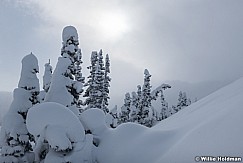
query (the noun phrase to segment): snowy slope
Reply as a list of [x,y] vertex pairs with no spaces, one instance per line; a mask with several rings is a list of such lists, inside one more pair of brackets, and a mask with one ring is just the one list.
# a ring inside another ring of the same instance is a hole
[[243,157],[243,129],[242,125],[243,121],[243,82],[243,77],[233,83],[219,90],[176,114],[170,118],[162,122],[153,128],[162,131],[175,131],[175,135],[179,135],[180,139],[176,140],[171,145],[169,150],[161,157],[159,162],[165,161],[166,162],[186,162],[191,161],[196,156],[239,156]]
[[108,129],[102,133],[99,146],[96,152],[97,159],[101,163],[146,163],[150,162],[153,163],[172,162],[179,163],[194,162],[195,156],[234,156],[243,157],[243,129],[242,131],[243,115],[243,78],[242,78],[195,103],[176,114],[163,121],[150,129],[134,124],[127,124],[121,125],[115,129]]

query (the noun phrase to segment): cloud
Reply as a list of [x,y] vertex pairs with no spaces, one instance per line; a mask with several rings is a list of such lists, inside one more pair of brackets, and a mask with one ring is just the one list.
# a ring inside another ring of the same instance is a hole
[[[88,72],[85,67],[89,65],[90,55],[91,51],[96,50],[103,49],[105,53],[109,53],[111,59],[113,84],[111,89],[119,88],[119,93],[113,93],[113,96],[122,96],[128,90],[143,82],[143,70],[147,67],[152,75],[152,82],[160,85],[160,81],[169,80],[178,80],[194,82],[198,82],[210,80],[233,80],[242,76],[243,63],[243,32],[242,9],[243,1],[238,1],[216,0],[212,1],[206,0],[202,1],[186,0],[182,1],[178,0],[156,0],[152,1],[142,0],[116,0],[112,1],[102,0],[72,0],[68,1],[64,0],[43,0],[39,1],[33,0],[4,0],[0,2],[0,32],[1,36],[0,43],[1,56],[0,68],[3,79],[11,79],[11,82],[0,81],[0,90],[9,90],[14,88],[18,80],[21,65],[20,62],[22,57],[32,51],[34,52],[39,59],[41,70],[43,72],[43,65],[50,58],[54,67],[58,56],[60,55],[62,29],[67,25],[73,25],[77,28],[79,35],[80,46],[83,52],[83,72],[87,76]],[[129,29],[114,40],[108,39],[109,32],[104,33],[99,23],[101,16],[106,14],[123,15]],[[126,81],[121,74],[127,74]],[[12,64],[7,63],[11,60]]]

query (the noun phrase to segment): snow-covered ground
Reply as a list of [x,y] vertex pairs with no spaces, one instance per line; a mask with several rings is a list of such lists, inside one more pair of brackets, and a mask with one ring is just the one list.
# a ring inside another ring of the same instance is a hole
[[[243,132],[242,128],[243,118],[243,78],[238,80],[187,107],[151,128],[148,128],[137,124],[129,123],[123,124],[114,129],[112,129],[105,127],[104,115],[102,111],[98,112],[92,109],[85,112],[80,117],[85,129],[90,129],[94,136],[94,140],[98,147],[93,146],[93,158],[100,163],[158,163],[167,162],[182,163],[195,162],[195,156],[213,156],[210,158],[216,158],[219,156],[226,157],[243,157]],[[96,120],[94,121],[88,117],[92,117]]]
[[158,124],[150,129],[131,123],[121,125],[115,129],[108,129],[101,134],[99,146],[96,152],[97,159],[101,163],[149,163],[147,162],[155,163],[170,162],[181,163],[194,162],[196,156],[211,156],[215,157],[220,156],[243,157],[243,132],[242,128],[243,118],[243,78],[242,78],[234,82],[184,109]]

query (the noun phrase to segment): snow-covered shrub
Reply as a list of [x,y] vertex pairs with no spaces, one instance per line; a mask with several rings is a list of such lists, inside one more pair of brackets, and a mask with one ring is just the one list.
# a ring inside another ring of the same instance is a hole
[[26,124],[28,129],[30,133],[34,135],[37,142],[34,150],[35,152],[35,161],[41,161],[42,159],[46,160],[43,162],[63,162],[67,161],[81,163],[86,161],[91,162],[92,160],[91,155],[92,139],[92,135],[85,135],[84,127],[83,126],[76,115],[66,107],[60,104],[52,102],[46,102],[35,106],[30,109],[27,118]]

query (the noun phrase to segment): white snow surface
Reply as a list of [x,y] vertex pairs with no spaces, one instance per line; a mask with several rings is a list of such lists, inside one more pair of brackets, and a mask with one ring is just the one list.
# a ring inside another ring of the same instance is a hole
[[[27,127],[30,132],[36,136],[42,131],[43,127],[47,127],[48,134],[46,135],[51,143],[58,144],[64,144],[68,146],[70,142],[59,139],[59,135],[69,139],[71,137],[65,135],[70,132],[75,136],[80,137],[81,143],[76,144],[76,149],[65,157],[59,153],[51,149],[46,158],[46,162],[60,162],[70,160],[74,162],[83,162],[79,159],[85,159],[81,156],[85,156],[90,162],[91,148],[94,150],[93,157],[100,163],[161,163],[165,162],[182,163],[195,162],[195,156],[214,156],[212,157],[222,156],[243,157],[243,129],[242,131],[243,115],[243,78],[240,79],[187,107],[151,128],[148,128],[137,124],[131,123],[122,124],[115,129],[107,128],[105,120],[105,114],[99,109],[89,109],[83,112],[80,117],[82,125],[77,117],[67,108],[59,104],[49,102],[36,105],[29,110],[27,118]],[[86,130],[90,130],[94,136],[94,141],[99,147],[92,147],[92,139],[91,135],[84,135],[84,129],[82,123]],[[83,146],[88,149],[83,151]]]
[[30,108],[28,112],[26,122],[28,131],[33,135],[36,137],[48,126],[61,126],[64,130],[65,128],[65,132],[69,134],[69,137],[71,141],[75,142],[79,141],[83,141],[83,140],[85,136],[84,129],[81,123],[78,118],[74,113],[64,106],[60,104],[52,102],[46,102],[34,106],[34,107]]
[[[223,88],[195,103],[166,119],[150,129],[141,125],[130,123],[123,124],[114,129],[104,129],[99,134],[99,145],[96,152],[96,159],[101,163],[149,163],[160,163],[165,162],[182,163],[195,162],[195,156],[222,156],[243,157],[243,132],[242,127],[243,117],[243,78],[242,78]],[[98,127],[98,124],[90,126],[94,128]]]
[[105,116],[104,112],[100,109],[95,108],[91,108],[85,111],[80,115],[80,119],[86,130],[90,130],[91,131],[93,135],[101,135],[101,130],[102,132],[107,129],[106,123],[105,120]]
[[31,108],[28,113],[26,122],[27,126],[29,132],[34,135],[37,142],[34,150],[35,152],[35,162],[41,162],[39,157],[44,144],[46,139],[50,147],[48,152],[44,161],[46,163],[64,162],[81,163],[92,163],[92,142],[93,138],[92,135],[86,135],[83,127],[77,116],[71,111],[66,107],[60,104],[52,102],[45,102],[47,103],[42,103]]
[[68,79],[70,78],[64,76],[64,75],[68,69],[68,67],[71,63],[70,59],[68,58],[59,57],[58,60],[57,64],[52,77],[50,88],[48,92],[45,97],[45,102],[56,102],[61,104],[65,106],[71,106],[71,103],[73,99],[73,97],[67,90],[67,86],[71,86],[71,79]]
[[73,37],[73,39],[77,41],[78,39],[78,34],[76,28],[72,26],[66,26],[63,30],[62,34],[62,38],[63,42],[65,42],[72,37]]

